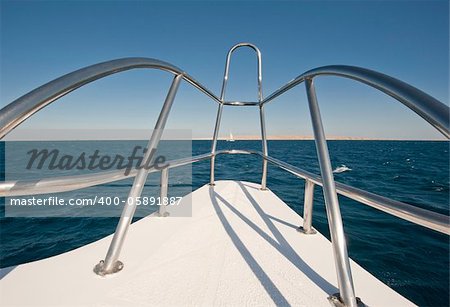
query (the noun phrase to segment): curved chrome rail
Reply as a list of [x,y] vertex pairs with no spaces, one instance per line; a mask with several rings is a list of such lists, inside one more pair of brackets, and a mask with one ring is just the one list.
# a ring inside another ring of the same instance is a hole
[[333,65],[316,68],[308,71],[300,75],[265,98],[262,103],[263,105],[270,102],[299,84],[307,80],[319,76],[336,76],[348,78],[364,83],[383,92],[397,100],[419,115],[428,122],[448,139],[450,138],[449,107],[439,101],[431,96],[416,88],[404,82],[384,74],[371,70],[354,66],[338,65]]
[[[232,53],[237,49],[243,47],[248,47],[252,49],[256,52],[257,58],[257,66],[258,80],[257,78],[258,86],[258,100],[259,104],[263,99],[262,88],[262,57],[259,48],[252,44],[248,43],[238,43],[231,48],[228,52],[226,62],[224,75],[222,88],[220,97],[221,101],[225,101],[225,95],[229,74],[229,69]],[[252,105],[255,103],[244,103],[242,105]]]
[[[340,300],[345,306],[357,306],[357,300],[355,296],[346,244],[337,194],[340,194],[398,217],[449,235],[448,217],[393,200],[349,186],[334,182],[328,149],[313,81],[316,76],[330,75],[348,78],[364,83],[389,95],[402,103],[427,121],[445,136],[450,139],[449,124],[449,108],[431,96],[399,80],[371,70],[349,66],[326,66],[311,70],[297,77],[264,99],[262,95],[261,54],[256,46],[246,43],[240,43],[231,48],[228,54],[224,82],[220,99],[194,79],[178,68],[168,63],[148,58],[128,58],[115,60],[90,66],[68,74],[46,84],[19,98],[0,110],[0,139],[28,118],[49,104],[83,85],[112,74],[135,68],[148,68],[164,70],[175,75],[162,109],[147,147],[148,151],[143,160],[151,160],[153,151],[158,145],[180,82],[184,79],[219,104],[212,145],[211,153],[184,160],[185,164],[207,159],[211,159],[211,175],[210,184],[214,185],[214,159],[217,154],[226,153],[215,151],[223,106],[258,106],[260,110],[260,118],[263,152],[258,154],[263,158],[263,174],[260,187],[265,190],[268,161],[305,180],[304,224],[301,229],[305,234],[312,233],[311,222],[314,185],[322,185],[336,266]],[[321,176],[314,175],[268,156],[263,106],[302,82],[305,82],[310,113],[319,161]],[[258,102],[224,102],[225,89],[231,53],[236,49],[243,46],[253,48],[258,56]],[[119,271],[124,266],[118,259],[125,237],[136,207],[134,202],[123,209],[123,211],[105,260],[96,265],[96,272],[101,275]],[[83,177],[45,179],[30,189],[36,191],[44,190],[65,191],[125,178],[116,172],[89,176],[89,182],[77,183],[73,182]],[[134,177],[134,182],[128,197],[134,199],[140,195],[150,170],[141,169],[132,173],[127,177]],[[6,195],[14,195],[24,189],[23,182],[6,182],[0,185],[0,191]],[[167,182],[161,182],[161,193],[167,193]],[[165,169],[161,180],[168,180],[168,169]],[[242,151],[230,151],[229,153],[254,153]]]
[[124,58],[105,62],[89,66],[70,73],[45,84],[17,99],[0,110],[0,140],[2,138],[28,118],[46,106],[76,89],[89,83],[107,76],[113,74],[133,69],[142,68],[163,70],[171,73],[175,75],[182,75],[183,79],[197,88],[219,104],[220,100],[209,90],[183,71],[172,64],[155,59],[149,58]]

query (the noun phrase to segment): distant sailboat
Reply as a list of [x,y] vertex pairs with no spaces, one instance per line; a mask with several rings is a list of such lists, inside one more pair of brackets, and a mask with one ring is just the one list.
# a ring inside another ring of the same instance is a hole
[[231,132],[230,131],[229,139],[225,140],[228,142],[234,142],[235,141]]

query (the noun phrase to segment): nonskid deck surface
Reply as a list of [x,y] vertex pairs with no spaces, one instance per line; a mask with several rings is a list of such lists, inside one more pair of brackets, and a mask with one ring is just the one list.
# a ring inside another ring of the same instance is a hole
[[[302,235],[295,228],[302,223],[302,218],[269,190],[261,191],[258,184],[235,181],[218,181],[214,187],[206,185],[184,198],[181,205],[189,205],[192,199],[192,217],[147,217],[133,224],[129,232],[120,259],[126,264],[120,273],[102,278],[93,273],[93,267],[105,255],[111,236],[64,254],[38,261],[2,270],[0,285],[0,303],[4,306],[18,305],[65,306],[69,305],[110,306],[187,305],[191,306],[234,305],[257,305],[331,306],[326,298],[331,294],[338,292],[331,243],[319,233],[312,235]],[[351,265],[357,295],[369,306],[399,306],[412,304],[352,261]]]

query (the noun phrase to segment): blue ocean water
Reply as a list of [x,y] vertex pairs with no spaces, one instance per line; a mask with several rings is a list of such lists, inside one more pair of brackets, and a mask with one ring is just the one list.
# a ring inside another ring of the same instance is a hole
[[[367,270],[395,290],[421,306],[449,306],[449,240],[446,236],[388,215],[340,196],[340,201],[350,256]],[[444,142],[392,141],[330,141],[329,146],[333,168],[346,166],[345,171],[335,174],[336,181],[346,183],[362,189],[444,214],[449,215],[449,144]],[[0,267],[6,267],[44,258],[70,250],[101,238],[114,231],[118,218],[84,217],[22,218],[4,217],[3,205],[0,220]],[[269,155],[312,172],[319,173],[318,165],[313,141],[269,141]],[[261,175],[261,160],[254,156],[244,155],[218,156],[216,163],[216,179],[232,179],[259,182]],[[268,187],[297,212],[302,215],[304,182],[297,178],[273,166],[269,166]],[[314,227],[329,238],[329,234],[321,188],[316,188],[313,219]],[[113,192],[126,195],[131,185],[131,179],[87,189],[77,195]],[[188,188],[194,190],[209,181],[209,161],[203,161],[192,166],[192,183]],[[238,141],[234,142],[219,142],[218,149],[243,149],[260,150],[260,141]],[[169,193],[186,191],[186,184],[181,173],[172,177]],[[192,141],[192,155],[206,153],[210,148],[210,141]],[[146,188],[157,190],[157,178],[151,177]]]

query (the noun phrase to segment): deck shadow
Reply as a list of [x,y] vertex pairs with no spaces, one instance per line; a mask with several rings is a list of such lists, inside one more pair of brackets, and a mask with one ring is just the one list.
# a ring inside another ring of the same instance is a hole
[[272,300],[277,306],[290,306],[287,300],[258,263],[255,259],[242,241],[232,227],[225,216],[217,200],[219,198],[222,202],[224,199],[214,191],[214,187],[210,187],[209,190],[210,197],[214,208],[225,230],[240,253],[252,271],[261,283],[265,290]]
[[[218,199],[237,216],[247,224],[279,252],[296,267],[301,271],[313,282],[327,294],[332,294],[338,292],[338,289],[321,276],[308,265],[295,251],[279,231],[272,221],[273,220],[293,228],[297,228],[297,226],[284,221],[276,217],[266,214],[256,201],[247,190],[245,186],[239,182],[238,184],[250,202],[274,236],[276,240],[270,236],[226,200],[212,188],[210,188],[210,196],[216,211],[227,232],[231,237],[230,232],[232,232],[233,236],[237,236],[221,210],[217,201]],[[243,254],[243,248],[245,249],[244,253],[249,254],[248,250],[244,245],[241,240],[237,237],[239,241],[239,247],[232,238],[233,242],[241,253],[249,265],[248,256]],[[257,261],[250,254],[252,263]]]
[[4,268],[1,268],[0,271],[0,280],[1,280],[17,267],[17,264],[16,266],[12,266]]

